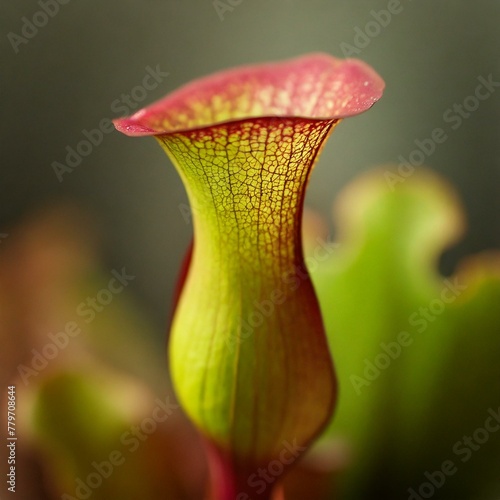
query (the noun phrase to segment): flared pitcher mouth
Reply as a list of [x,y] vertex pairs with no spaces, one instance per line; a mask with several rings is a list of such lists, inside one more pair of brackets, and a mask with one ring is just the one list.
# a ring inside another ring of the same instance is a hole
[[385,85],[381,77],[368,65],[358,59],[339,59],[323,53],[314,53],[285,61],[243,66],[198,79],[182,87],[130,116],[113,120],[116,129],[129,136],[153,136],[184,132],[245,120],[260,118],[271,118],[315,120],[336,120],[356,115],[368,110],[382,95]]

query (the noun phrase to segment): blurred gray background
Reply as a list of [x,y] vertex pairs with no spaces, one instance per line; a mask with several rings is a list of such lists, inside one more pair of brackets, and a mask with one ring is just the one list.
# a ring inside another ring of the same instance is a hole
[[[442,271],[450,272],[462,256],[499,245],[500,87],[453,131],[442,115],[474,93],[480,75],[500,82],[500,1],[374,0],[240,0],[140,0],[68,0],[52,18],[45,18],[37,1],[1,1],[1,130],[0,233],[4,233],[39,207],[60,199],[72,200],[92,213],[103,236],[103,257],[111,269],[124,267],[137,277],[132,284],[138,298],[163,335],[177,271],[191,236],[191,225],[183,215],[186,199],[179,177],[158,145],[152,138],[131,139],[116,132],[104,134],[103,139],[81,163],[59,181],[52,167],[53,162],[65,163],[67,145],[73,148],[85,137],[81,131],[98,128],[100,120],[118,115],[115,101],[141,83],[149,66],[170,73],[152,90],[133,103],[137,110],[194,78],[235,65],[287,58],[318,50],[342,57],[347,43],[356,51],[351,55],[367,61],[382,75],[388,85],[383,99],[368,113],[345,121],[331,137],[310,184],[307,203],[329,217],[334,196],[355,176],[375,165],[398,161],[400,155],[407,157],[416,147],[414,140],[428,138],[436,127],[444,128],[449,138],[427,157],[424,163],[446,177],[457,189],[468,213],[469,229],[463,241],[446,253],[441,263]],[[390,7],[398,11],[384,27],[375,25],[373,12]],[[25,19],[42,24],[34,35],[25,25]],[[358,33],[369,31],[366,39]]]

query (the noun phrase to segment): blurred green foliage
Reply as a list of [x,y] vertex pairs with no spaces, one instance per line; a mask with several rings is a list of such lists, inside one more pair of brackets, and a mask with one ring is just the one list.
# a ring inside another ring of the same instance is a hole
[[340,196],[335,209],[340,244],[329,257],[313,263],[310,267],[321,305],[339,377],[341,389],[337,413],[322,440],[346,444],[345,470],[340,473],[340,498],[344,500],[421,498],[458,499],[493,499],[500,494],[498,467],[500,459],[500,351],[500,254],[489,253],[475,256],[462,264],[453,276],[443,277],[437,271],[440,253],[460,236],[464,227],[462,210],[455,194],[440,178],[426,170],[420,170],[392,190],[386,182],[383,170],[375,170],[355,180]]

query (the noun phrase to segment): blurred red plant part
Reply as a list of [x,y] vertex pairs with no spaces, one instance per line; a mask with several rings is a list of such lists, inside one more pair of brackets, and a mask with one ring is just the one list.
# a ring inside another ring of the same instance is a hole
[[170,404],[170,397],[156,397],[140,382],[95,363],[48,376],[43,376],[35,392],[31,419],[38,443],[41,460],[44,465],[47,483],[54,499],[66,494],[75,495],[80,480],[86,485],[88,475],[96,472],[95,464],[110,462],[113,454],[115,463],[111,474],[102,476],[99,486],[90,488],[94,500],[107,500],[111,498],[175,498],[181,500],[193,500],[201,498],[206,480],[206,467],[199,438],[180,411]]
[[[36,371],[28,380],[20,377],[19,369],[25,366],[30,368],[34,350],[41,350],[48,341],[47,333],[63,326],[73,280],[84,271],[95,256],[95,235],[88,217],[76,206],[65,202],[38,209],[11,227],[0,248],[0,340],[2,344],[2,362],[0,366],[0,378],[3,387],[12,384],[16,386],[16,420],[18,431],[25,438],[17,442],[16,459],[18,470],[23,472],[24,479],[17,482],[16,494],[20,499],[39,500],[47,498],[42,483],[42,474],[38,457],[34,452],[30,438],[30,431],[25,420],[29,390],[26,384],[37,383]],[[6,412],[0,418],[1,426],[0,437],[6,437]],[[54,360],[47,371],[54,370],[60,360]],[[5,474],[7,461],[2,461],[0,471]],[[2,406],[6,396],[2,394]]]
[[184,284],[188,274],[192,258],[193,249],[194,241],[191,241],[184,257],[182,261],[175,286],[173,299],[171,309],[169,325],[168,330],[170,330],[172,320],[179,300],[181,295]]

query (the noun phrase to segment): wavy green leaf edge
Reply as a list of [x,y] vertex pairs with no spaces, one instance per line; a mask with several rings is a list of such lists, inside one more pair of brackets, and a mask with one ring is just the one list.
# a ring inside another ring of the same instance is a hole
[[[384,179],[389,168],[374,170],[356,179],[337,199],[335,209],[338,238],[329,258],[314,259],[312,250],[306,259],[318,294],[331,349],[335,353],[340,392],[336,417],[320,442],[341,450],[343,469],[338,472],[340,488],[334,497],[343,500],[421,498],[431,494],[444,500],[494,498],[500,495],[498,468],[500,456],[500,432],[484,431],[485,425],[499,430],[500,411],[500,253],[485,252],[466,259],[452,276],[441,276],[437,271],[437,262],[444,249],[459,239],[465,226],[463,210],[455,192],[442,178],[423,168],[392,189]],[[442,472],[443,464],[448,467],[449,475]]]

